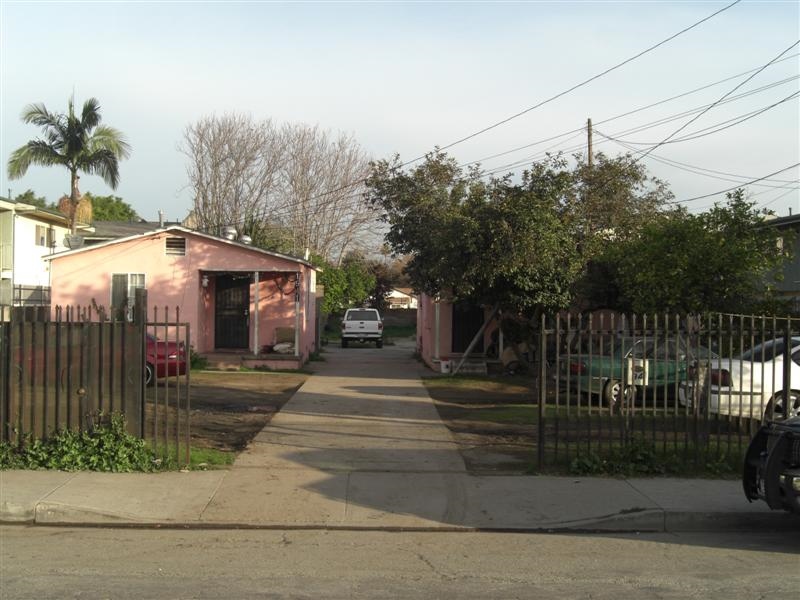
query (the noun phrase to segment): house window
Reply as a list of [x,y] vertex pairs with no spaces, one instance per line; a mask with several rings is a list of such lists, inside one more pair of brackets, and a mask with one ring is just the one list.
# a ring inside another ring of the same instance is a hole
[[167,237],[165,241],[165,249],[166,255],[186,256],[186,239],[182,237]]
[[114,309],[120,311],[128,309],[123,313],[129,321],[133,319],[133,310],[135,302],[135,289],[145,289],[145,275],[142,273],[113,273],[111,285],[111,304]]
[[51,245],[51,241],[53,237],[52,231],[49,227],[41,225],[35,225],[35,242],[37,246],[49,247]]

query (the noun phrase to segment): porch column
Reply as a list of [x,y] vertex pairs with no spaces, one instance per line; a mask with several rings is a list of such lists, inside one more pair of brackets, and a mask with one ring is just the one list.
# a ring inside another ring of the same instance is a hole
[[260,301],[259,278],[259,271],[254,271],[254,282],[255,286],[254,293],[254,313],[255,315],[253,337],[254,335],[253,344],[253,355],[259,355],[259,305]]
[[295,357],[300,357],[300,282],[301,272],[296,272],[295,289],[295,336],[294,353]]
[[440,303],[438,299],[434,299],[434,354],[433,358],[437,361],[440,357]]

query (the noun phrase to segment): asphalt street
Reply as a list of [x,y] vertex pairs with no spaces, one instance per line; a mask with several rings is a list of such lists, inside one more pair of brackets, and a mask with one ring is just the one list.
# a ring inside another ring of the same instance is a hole
[[800,586],[800,537],[795,533],[592,534],[424,533],[416,532],[213,530],[152,530],[8,526],[0,528],[0,596],[3,600],[24,599],[111,598],[119,599],[166,598],[327,598],[433,598],[469,600],[483,598],[635,599],[647,598],[720,600],[795,597]]

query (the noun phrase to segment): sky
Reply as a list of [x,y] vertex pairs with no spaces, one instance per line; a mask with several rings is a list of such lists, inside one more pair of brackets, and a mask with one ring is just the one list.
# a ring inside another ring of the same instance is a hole
[[[169,220],[183,219],[192,206],[185,156],[178,150],[187,126],[202,117],[237,112],[280,123],[302,123],[352,135],[371,158],[414,159],[519,114],[607,70],[732,3],[726,2],[351,2],[45,2],[0,0],[0,195],[15,196],[29,189],[53,202],[70,190],[67,170],[32,166],[23,178],[9,181],[6,164],[12,151],[40,134],[38,129],[19,120],[25,106],[42,102],[50,111],[63,112],[72,93],[78,106],[91,96],[99,99],[104,123],[122,131],[133,149],[130,158],[120,163],[120,185],[113,191],[98,177],[82,176],[80,191],[121,196],[145,219],[156,220],[161,209]],[[800,166],[800,147],[800,45],[800,1],[742,1],[708,21],[600,78],[446,150],[462,164],[479,161],[487,172],[517,173],[546,152],[586,152],[586,120],[592,118],[594,149],[610,155],[653,150],[641,160],[651,174],[667,182],[677,201],[697,213],[724,199],[724,190],[784,170],[747,187],[752,201],[781,215],[800,212]],[[690,125],[698,110],[724,98]],[[789,49],[783,56],[745,83],[746,78]],[[652,148],[685,125],[666,144]]]

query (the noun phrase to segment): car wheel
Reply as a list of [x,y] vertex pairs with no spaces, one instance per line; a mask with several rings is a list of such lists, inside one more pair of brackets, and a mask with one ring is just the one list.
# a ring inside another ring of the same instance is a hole
[[381,340],[377,340],[376,343],[376,348],[382,348],[383,346],[383,341]]
[[788,408],[784,396],[784,391],[776,393],[768,403],[762,419],[762,423],[766,423],[770,421],[781,421],[790,418],[800,416],[800,392],[796,390],[790,390],[788,397]]
[[144,382],[146,386],[152,386],[155,382],[154,370],[154,366],[150,363],[146,363],[144,374]]
[[341,341],[341,347],[343,348],[347,348],[348,346],[348,341],[343,338]]
[[604,405],[609,408],[610,413],[614,413],[621,407],[622,403],[626,406],[632,403],[636,393],[635,386],[624,384],[620,380],[610,379],[605,384],[603,390],[602,397]]

